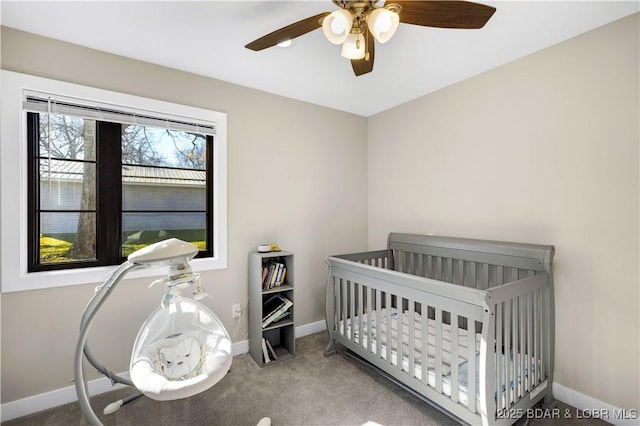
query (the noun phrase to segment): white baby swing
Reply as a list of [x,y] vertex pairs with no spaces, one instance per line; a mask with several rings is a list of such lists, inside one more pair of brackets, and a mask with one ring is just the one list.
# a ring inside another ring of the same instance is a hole
[[[97,290],[82,314],[80,332],[75,352],[74,367],[75,387],[82,412],[91,426],[102,424],[91,408],[83,368],[83,355],[100,372],[111,379],[112,384],[119,383],[135,387],[140,392],[109,405],[104,410],[105,415],[114,412],[121,406],[142,395],[161,401],[185,398],[207,390],[223,378],[229,370],[232,362],[231,340],[225,328],[215,314],[204,305],[194,300],[204,298],[206,294],[200,283],[200,275],[192,272],[189,263],[199,250],[195,245],[173,238],[147,246],[129,255],[127,261],[120,265]],[[160,305],[146,320],[139,331],[134,344],[130,366],[130,380],[114,374],[94,359],[86,343],[89,330],[95,315],[117,283],[130,270],[157,266],[170,266],[169,274],[166,278],[154,281],[151,285],[158,283],[165,284],[165,292]],[[181,290],[197,282],[193,299],[182,297]]]

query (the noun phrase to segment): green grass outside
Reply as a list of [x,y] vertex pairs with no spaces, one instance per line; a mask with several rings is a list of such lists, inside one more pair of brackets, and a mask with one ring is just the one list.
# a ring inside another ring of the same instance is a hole
[[51,237],[41,236],[40,239],[40,263],[53,263],[66,262],[73,259],[69,259],[68,253],[73,243]]
[[[77,260],[70,257],[69,252],[72,246],[71,242],[48,236],[40,236],[40,262],[44,264],[48,264],[66,262]],[[138,250],[150,244],[142,243],[140,244],[124,244],[122,247],[122,256],[125,257]],[[190,241],[194,244],[201,250],[206,249],[206,241]]]

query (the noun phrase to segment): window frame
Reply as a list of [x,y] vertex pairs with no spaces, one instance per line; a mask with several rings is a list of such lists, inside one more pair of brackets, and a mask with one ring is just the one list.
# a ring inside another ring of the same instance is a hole
[[[209,196],[213,202],[212,222],[207,224],[213,231],[212,248],[214,257],[196,258],[191,263],[192,269],[197,272],[227,268],[227,117],[225,113],[69,83],[2,70],[0,80],[3,95],[0,104],[0,130],[1,134],[0,157],[0,189],[2,195],[0,217],[2,284],[1,292],[21,291],[101,282],[117,265],[29,272],[28,210],[29,191],[28,168],[27,112],[23,110],[22,102],[24,90],[35,91],[123,106],[175,116],[187,117],[196,120],[215,122],[216,133],[212,147],[212,183]],[[163,275],[165,268],[148,268],[134,271],[128,274],[127,278]]]

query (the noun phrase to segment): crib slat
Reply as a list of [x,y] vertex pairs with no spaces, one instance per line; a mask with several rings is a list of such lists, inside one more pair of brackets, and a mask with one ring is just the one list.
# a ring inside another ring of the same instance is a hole
[[459,336],[458,315],[451,314],[451,319],[451,392],[450,398],[455,402],[459,402],[459,350]]
[[484,289],[482,290],[489,288],[489,265],[487,264],[482,264],[482,275],[481,279],[480,286],[479,288]]
[[[351,339],[356,345],[357,341],[356,336],[355,330],[356,332],[356,325],[355,318],[356,314],[355,291],[356,283],[348,281],[349,287],[350,304],[349,309],[349,315],[351,327]],[[358,334],[360,332],[358,329]]]
[[449,282],[453,282],[453,259],[447,257],[446,262],[446,268],[445,266],[446,272],[446,276],[444,280],[444,281]]
[[366,322],[367,326],[366,339],[367,345],[366,345],[368,353],[375,350],[372,342],[371,336],[372,330],[372,314],[371,316],[372,308],[372,303],[373,291],[371,287],[366,287],[366,295],[367,293],[366,302]]
[[513,379],[512,396],[514,405],[517,401],[518,397],[518,380],[517,369],[518,349],[519,335],[520,331],[518,327],[518,308],[517,299],[511,299],[512,311],[512,328],[513,332],[512,351],[512,357],[510,357],[511,371],[511,376]]
[[535,368],[531,375],[532,378],[531,383],[532,390],[538,383],[539,365],[537,361],[538,359],[538,347],[537,338],[539,330],[538,324],[537,301],[537,292],[534,291],[530,296],[531,298],[532,321],[531,325],[532,331],[532,344],[531,348],[532,358],[532,363],[535,367]]
[[340,332],[339,328],[340,326],[340,280],[334,276],[331,284],[333,287],[333,295],[332,300],[333,304],[331,313],[333,316],[333,327],[334,331]]
[[366,347],[365,342],[364,330],[363,326],[364,308],[363,303],[364,305],[364,286],[361,284],[359,284],[357,290],[358,288],[358,315],[359,321],[358,319],[359,326],[358,324],[359,336],[359,342],[358,342],[361,347]]
[[338,333],[342,334],[342,329],[340,328],[345,326],[341,321],[341,303],[342,299],[341,294],[341,287],[342,279],[334,277],[334,282],[335,288],[334,286],[335,301],[334,310],[335,322]]
[[532,362],[535,358],[532,357],[532,352],[533,348],[532,343],[533,329],[534,329],[532,320],[533,302],[533,296],[530,292],[526,295],[527,315],[527,351],[526,360],[528,372],[527,379],[528,391],[531,391],[533,388],[532,381],[533,383],[533,376],[536,372],[537,368],[532,366]]
[[442,393],[442,348],[443,344],[442,335],[442,310],[436,307],[435,312],[435,372],[436,376],[435,383],[435,387],[437,392]]
[[345,281],[340,277],[340,320],[342,324],[342,329],[341,333],[343,336],[347,336],[347,310],[346,306],[347,294],[347,289]]
[[504,315],[505,336],[504,357],[503,367],[505,376],[505,388],[504,392],[505,404],[505,408],[509,409],[511,405],[510,392],[510,382],[511,378],[509,364],[510,364],[511,344],[511,330],[510,326],[511,322],[511,300],[505,302]]
[[519,358],[520,367],[518,376],[519,380],[519,397],[522,398],[525,393],[525,350],[525,338],[526,334],[525,319],[525,313],[523,297],[518,297],[519,305],[520,324],[519,327],[520,331]]
[[381,299],[382,299],[381,291],[378,289],[376,289],[376,353],[378,358],[382,358],[381,350],[382,330],[381,317],[380,313],[382,308],[382,303]]
[[471,262],[467,262],[468,266],[468,274],[469,278],[468,282],[468,286],[472,288],[476,288],[477,287],[476,282],[476,262],[470,261]]
[[407,311],[408,319],[408,341],[409,345],[408,350],[408,359],[409,373],[411,377],[415,377],[415,361],[414,363],[415,355],[415,316],[414,318],[415,310],[415,304],[413,301],[409,301],[408,312]]
[[409,258],[408,273],[415,275],[416,274],[416,270],[415,253],[409,253]]
[[496,361],[497,381],[496,392],[497,396],[496,405],[498,412],[504,408],[502,397],[501,387],[503,382],[503,371],[501,367],[502,363],[503,341],[503,332],[504,328],[503,321],[503,303],[498,303],[496,306],[496,348],[497,352],[496,357]]
[[428,307],[421,303],[421,314],[420,318],[421,332],[421,371],[422,375],[421,379],[424,384],[428,384],[428,317]]
[[385,346],[386,350],[386,359],[389,364],[393,363],[391,352],[393,337],[393,321],[391,316],[392,312],[391,295],[389,292],[385,292],[387,317],[386,320]]
[[515,405],[518,399],[518,372],[517,368],[519,335],[520,331],[518,327],[518,319],[519,319],[517,298],[511,299],[511,307],[512,311],[511,315],[512,327],[512,337],[510,363],[510,372],[512,380],[511,385],[511,394],[512,404]]
[[521,344],[523,331],[520,325],[520,321],[521,315],[519,297],[512,298],[513,319],[512,326],[514,330],[513,341],[513,357],[512,366],[513,370],[512,373],[514,378],[513,391],[512,395],[514,399],[514,405],[521,397],[520,386],[520,382],[522,378],[520,374],[522,350]]
[[439,280],[445,282],[448,280],[447,273],[448,258],[444,257],[440,257],[440,265],[439,263],[440,271],[440,276]]
[[403,308],[405,299],[398,296],[396,296],[396,301],[397,305],[396,308],[397,340],[396,346],[397,346],[396,352],[397,356],[397,365],[401,372],[404,368],[404,337],[405,333],[404,326],[404,319]]
[[476,361],[475,328],[475,324],[472,319],[468,319],[467,335],[468,355],[467,353],[468,375],[468,409],[472,412],[476,413],[476,396],[477,392],[476,379]]

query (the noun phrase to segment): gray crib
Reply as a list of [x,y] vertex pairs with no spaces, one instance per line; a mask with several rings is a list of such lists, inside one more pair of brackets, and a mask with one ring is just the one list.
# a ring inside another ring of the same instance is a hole
[[390,233],[386,250],[366,252],[328,257],[329,273],[327,285],[326,318],[330,340],[324,355],[332,356],[338,343],[420,397],[438,406],[457,419],[470,424],[499,425],[512,424],[544,398],[545,407],[553,407],[554,301],[552,270],[554,247],[550,246],[395,233]]

